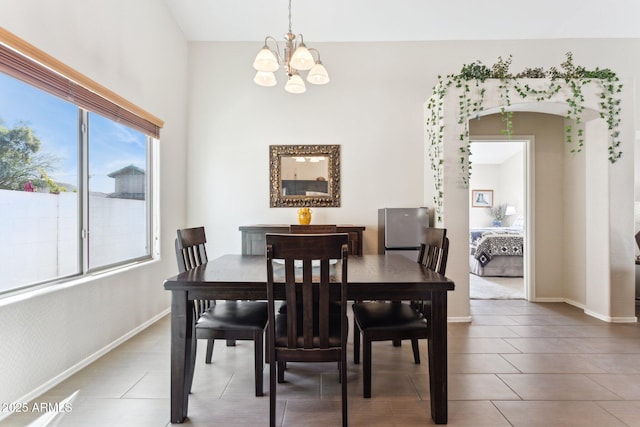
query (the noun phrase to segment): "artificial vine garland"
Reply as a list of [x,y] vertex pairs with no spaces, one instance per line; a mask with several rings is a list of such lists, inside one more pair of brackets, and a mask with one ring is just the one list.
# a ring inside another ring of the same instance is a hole
[[[585,142],[581,125],[584,102],[583,88],[589,84],[597,84],[600,90],[600,116],[607,123],[609,134],[608,159],[613,164],[621,157],[622,153],[619,149],[620,99],[616,96],[622,91],[622,85],[614,72],[608,69],[587,70],[583,67],[573,65],[572,53],[568,52],[560,70],[554,67],[546,71],[541,68],[528,68],[514,75],[509,71],[512,55],[506,61],[499,57],[498,62],[488,68],[479,61],[463,66],[459,74],[449,75],[444,78],[440,76],[427,105],[429,113],[426,119],[426,136],[430,143],[429,155],[435,180],[436,194],[434,198],[437,220],[441,220],[443,193],[443,157],[442,153],[444,129],[442,122],[444,111],[443,101],[448,89],[452,86],[460,90],[458,105],[458,124],[463,125],[463,132],[459,134],[461,178],[463,185],[468,186],[471,173],[471,165],[468,158],[470,152],[469,131],[469,119],[477,118],[484,109],[484,99],[486,90],[482,84],[488,79],[499,79],[499,91],[501,103],[501,116],[504,126],[501,132],[509,138],[513,134],[512,111],[507,111],[514,93],[522,98],[540,102],[552,99],[564,87],[570,88],[570,94],[566,100],[568,107],[565,117],[574,121],[576,130],[569,123],[565,129],[565,141],[572,146],[571,153],[581,152]],[[535,89],[518,79],[529,79],[533,78],[548,79],[549,83],[545,89]]]

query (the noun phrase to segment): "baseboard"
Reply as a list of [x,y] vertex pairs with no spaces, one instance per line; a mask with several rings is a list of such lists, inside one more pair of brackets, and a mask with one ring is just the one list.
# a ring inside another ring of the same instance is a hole
[[637,323],[638,320],[637,317],[616,317],[604,316],[598,313],[588,310],[584,310],[585,314],[606,322],[613,323]]
[[[132,337],[136,335],[170,313],[170,308],[167,309],[137,327],[129,332],[66,370],[40,386],[20,398],[15,402],[16,406],[24,402],[30,402],[70,377]],[[0,421],[12,414],[10,411],[5,413],[0,413]]]
[[447,319],[448,323],[470,323],[472,320],[471,316],[467,316],[469,317],[448,317]]
[[534,302],[546,302],[568,302],[565,298],[559,297],[539,297],[531,300],[529,301]]
[[609,323],[637,323],[638,321],[637,317],[616,317],[604,316],[598,313],[586,309],[584,304],[568,299],[564,299],[566,303],[582,309],[584,313],[590,316]]
[[585,305],[576,301],[566,298],[563,301],[570,305],[574,306],[583,310],[585,310]]
[[614,323],[638,323],[638,317],[634,316],[635,317],[615,317],[611,318],[611,322]]

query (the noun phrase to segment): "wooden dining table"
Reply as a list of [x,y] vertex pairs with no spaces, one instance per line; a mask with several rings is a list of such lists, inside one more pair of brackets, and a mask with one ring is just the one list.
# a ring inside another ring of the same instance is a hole
[[[365,255],[348,257],[348,275],[347,298],[352,301],[375,300],[431,300],[431,309],[428,320],[431,326],[428,350],[430,402],[432,418],[436,424],[446,424],[448,416],[447,365],[447,292],[454,290],[454,284],[451,280],[420,265],[401,255]],[[193,301],[200,299],[237,300],[266,300],[266,257],[259,255],[224,255],[191,270],[165,280],[164,288],[172,293],[171,312],[171,423],[183,423],[188,414],[189,379],[193,372],[191,353],[194,337],[193,329],[194,321]],[[276,299],[284,299],[284,285],[276,291]],[[340,277],[341,264],[337,263],[334,267],[336,277]],[[339,286],[335,288],[338,296]]]

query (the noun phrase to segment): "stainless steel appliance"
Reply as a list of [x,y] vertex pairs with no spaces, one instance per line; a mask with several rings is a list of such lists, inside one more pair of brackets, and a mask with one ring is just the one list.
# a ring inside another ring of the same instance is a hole
[[387,208],[379,209],[378,214],[378,253],[392,253],[404,255],[414,261],[417,261],[419,249],[419,243],[422,227],[429,227],[429,212],[427,207],[420,207],[418,208]]

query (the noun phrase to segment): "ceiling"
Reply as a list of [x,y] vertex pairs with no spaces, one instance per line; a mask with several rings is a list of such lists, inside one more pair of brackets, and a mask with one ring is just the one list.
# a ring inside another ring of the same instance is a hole
[[[640,34],[637,18],[640,14],[640,2],[636,0],[538,0],[531,2],[496,0],[318,0],[292,0],[292,29],[295,34],[303,33],[307,42],[341,42],[457,40],[548,39],[571,38],[639,38]],[[281,40],[288,28],[288,0],[164,0],[188,41],[263,41],[267,34]]]

